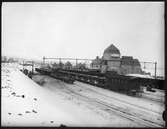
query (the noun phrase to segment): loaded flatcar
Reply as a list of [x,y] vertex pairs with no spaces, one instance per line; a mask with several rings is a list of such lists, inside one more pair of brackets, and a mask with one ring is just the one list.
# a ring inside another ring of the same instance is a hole
[[70,69],[72,70],[66,69],[60,69],[62,68],[54,69],[40,69],[36,68],[36,71],[53,77],[57,79],[61,80],[68,83],[72,83],[76,80],[79,81],[93,85],[104,88],[123,93],[136,95],[141,92],[140,84],[138,83],[137,78],[133,77],[129,77],[121,75],[120,75],[113,71],[111,72],[101,73],[98,71],[87,70],[83,71],[75,69]]
[[134,95],[142,92],[139,84],[137,78],[133,77],[129,77],[117,74],[117,73],[113,71],[104,73],[98,72],[100,71],[92,70],[88,69],[83,71],[75,69],[68,70],[66,69],[61,69],[60,71],[70,76],[76,80],[93,85],[104,88],[119,92],[125,93],[128,94],[134,94]]
[[60,69],[56,69],[42,68],[36,68],[35,70],[40,73],[46,75],[50,76],[54,78],[58,79],[71,84],[76,80],[67,74],[63,73]]
[[131,74],[130,75],[126,75],[126,76],[131,77],[135,77],[137,82],[140,83],[141,87],[142,86],[148,87],[146,88],[150,91],[153,91],[152,88],[157,88],[158,89],[165,90],[165,81],[163,79],[159,79],[149,76],[141,75],[133,74],[135,75]]
[[131,95],[129,94],[137,95],[141,95],[139,94],[143,91],[142,90],[140,86],[140,83],[138,83],[138,78],[134,77],[129,77],[122,75],[120,75],[116,73],[111,72],[107,72],[105,75],[106,77],[106,88],[111,90],[120,92],[125,93]]

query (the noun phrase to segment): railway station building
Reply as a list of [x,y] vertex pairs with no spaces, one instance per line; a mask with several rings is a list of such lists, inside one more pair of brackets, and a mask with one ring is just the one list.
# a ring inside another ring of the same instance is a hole
[[121,58],[121,54],[120,51],[117,47],[112,44],[104,50],[102,58],[96,57],[97,58],[93,61],[92,62],[92,68],[99,69],[101,69],[102,72],[109,71],[115,71],[120,74],[142,74],[142,71],[140,63],[138,60],[139,59],[133,59],[133,57],[131,56],[122,56]]

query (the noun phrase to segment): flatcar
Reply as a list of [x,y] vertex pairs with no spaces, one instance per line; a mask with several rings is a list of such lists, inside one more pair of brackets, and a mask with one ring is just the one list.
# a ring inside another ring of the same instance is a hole
[[111,90],[124,93],[130,95],[141,95],[142,90],[140,86],[141,86],[139,82],[138,83],[138,78],[134,77],[129,77],[122,75],[120,75],[116,73],[113,74],[113,72],[108,72],[105,74],[106,78],[106,88]]
[[56,69],[42,68],[35,68],[36,71],[44,75],[47,75],[60,80],[68,83],[73,84],[75,80],[75,79],[70,76],[67,74],[63,73],[60,69]]
[[104,73],[102,73],[98,71],[92,70],[87,70],[89,69],[82,71],[84,70],[70,69],[63,69],[60,68],[56,69],[51,69],[53,70],[45,69],[36,69],[36,71],[42,73],[42,74],[46,74],[60,80],[64,81],[68,83],[73,83],[75,80],[90,84],[96,86],[115,91],[125,93],[131,95],[138,95],[142,92],[140,86],[140,85],[135,77],[129,77],[117,74],[117,73],[113,71]]
[[158,89],[165,90],[165,81],[162,79],[155,78],[150,76],[138,75],[134,75],[130,74],[132,75],[127,75],[125,76],[131,77],[135,77],[137,82],[140,83],[141,86],[147,87],[147,90],[152,91],[153,91],[152,88],[157,88]]

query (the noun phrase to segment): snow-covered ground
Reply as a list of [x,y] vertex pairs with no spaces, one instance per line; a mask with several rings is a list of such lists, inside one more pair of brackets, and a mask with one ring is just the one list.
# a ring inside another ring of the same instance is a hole
[[160,102],[164,103],[165,101],[165,91],[163,90],[153,88],[153,90],[157,91],[155,92],[151,92],[146,90],[146,87],[143,88],[144,92],[142,95],[143,98],[145,98]]
[[154,78],[150,75],[146,75],[138,74],[126,74],[126,76],[131,76],[143,78],[148,78],[152,79]]
[[[47,76],[35,75],[32,80],[19,71],[17,65],[7,64],[2,64],[2,85],[1,87],[2,91],[1,98],[2,106],[1,111],[2,109],[1,120],[2,126],[59,126],[62,124],[68,126],[81,126],[88,127],[86,126],[103,127],[146,127],[144,126],[153,127],[155,126],[160,127],[164,127],[164,122],[162,119],[162,113],[164,109],[164,103],[151,100],[145,98],[141,98],[133,97],[117,93],[104,89],[79,82],[76,81],[74,84],[68,84],[58,80],[52,78]],[[34,82],[33,79],[37,82],[44,80],[45,83],[41,86]],[[163,93],[159,93],[158,95],[163,95]]]

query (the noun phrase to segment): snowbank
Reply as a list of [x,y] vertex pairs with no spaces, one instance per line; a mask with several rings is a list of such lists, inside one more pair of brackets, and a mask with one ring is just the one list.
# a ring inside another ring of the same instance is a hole
[[[31,80],[16,68],[9,64],[3,64],[2,67],[2,110],[1,118],[2,117],[1,123],[2,121],[2,126],[59,126],[62,124],[68,126],[101,126],[99,127],[108,126],[119,126],[118,123],[118,119],[116,120],[117,122],[113,123],[112,124],[110,120],[104,118],[88,109],[74,104],[67,100],[62,98],[62,97],[54,92],[45,89],[37,84]],[[125,124],[121,125],[124,126]]]

